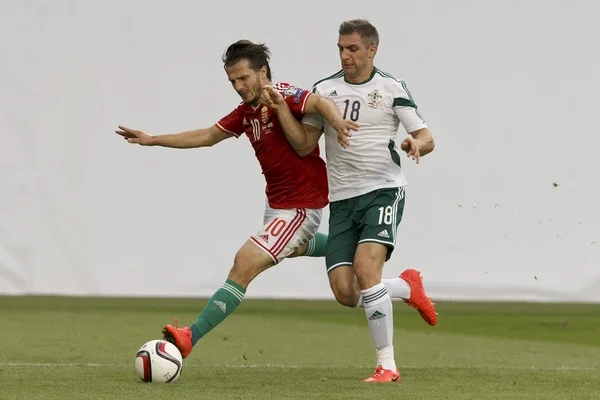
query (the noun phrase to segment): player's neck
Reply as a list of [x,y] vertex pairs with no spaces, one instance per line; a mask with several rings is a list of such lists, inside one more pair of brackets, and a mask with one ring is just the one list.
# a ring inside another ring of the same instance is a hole
[[345,76],[345,81],[352,84],[361,84],[366,82],[370,80],[373,76],[375,72],[375,68],[374,65],[371,65],[358,75],[354,77],[351,77]]

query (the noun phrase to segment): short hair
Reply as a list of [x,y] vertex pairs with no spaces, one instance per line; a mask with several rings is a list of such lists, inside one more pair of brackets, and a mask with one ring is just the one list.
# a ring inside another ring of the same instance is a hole
[[271,53],[267,46],[261,43],[256,44],[248,40],[239,40],[229,46],[223,55],[222,60],[224,64],[224,68],[230,67],[242,60],[248,60],[251,69],[257,71],[263,66],[267,66],[267,78],[271,81],[271,71],[269,63]]
[[369,21],[362,19],[353,19],[355,20],[344,21],[340,26],[339,31],[339,35],[349,35],[353,33],[358,33],[366,44],[370,46],[373,45],[379,46],[379,35],[377,29]]

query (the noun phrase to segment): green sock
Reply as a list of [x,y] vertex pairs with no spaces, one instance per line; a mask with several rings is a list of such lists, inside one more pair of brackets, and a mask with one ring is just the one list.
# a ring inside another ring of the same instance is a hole
[[192,345],[195,345],[199,339],[205,335],[220,323],[233,312],[242,301],[246,291],[245,289],[233,281],[228,279],[222,287],[213,294],[208,303],[201,312],[197,320],[190,327],[192,334]]
[[306,252],[305,252],[304,256],[315,257],[321,257],[325,256],[327,242],[328,238],[328,235],[320,232],[317,232],[315,236],[309,241]]

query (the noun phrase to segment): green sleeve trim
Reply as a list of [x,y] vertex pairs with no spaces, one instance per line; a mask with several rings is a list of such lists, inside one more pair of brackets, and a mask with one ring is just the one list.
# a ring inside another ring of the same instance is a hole
[[417,107],[415,103],[412,100],[404,98],[398,97],[400,98],[395,98],[393,102],[393,107],[411,107],[416,109]]

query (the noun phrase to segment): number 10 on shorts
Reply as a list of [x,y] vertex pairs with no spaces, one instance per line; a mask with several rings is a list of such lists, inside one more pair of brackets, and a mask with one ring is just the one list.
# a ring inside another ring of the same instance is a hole
[[265,213],[264,224],[260,231],[256,235],[251,236],[251,240],[270,255],[276,264],[291,254],[299,247],[310,240],[314,236],[318,230],[321,218],[321,209],[272,209],[267,206]]
[[286,225],[286,221],[278,218],[274,218],[269,225],[265,228],[265,232],[271,234],[272,236],[277,237],[281,232]]

